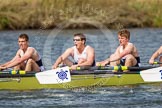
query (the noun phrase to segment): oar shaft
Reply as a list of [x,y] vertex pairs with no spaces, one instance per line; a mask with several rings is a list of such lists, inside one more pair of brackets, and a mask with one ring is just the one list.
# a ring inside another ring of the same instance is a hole
[[134,70],[148,70],[146,69],[156,68],[152,66],[145,66],[143,67],[128,67],[128,70],[131,70],[129,71]]
[[37,72],[28,72],[21,70],[17,71],[13,70],[9,71],[0,71],[0,78],[13,77],[28,77],[35,76],[35,73]]
[[37,72],[32,71],[26,72],[28,71],[20,70],[13,70],[9,71],[0,71],[0,74],[9,74],[13,75],[17,74],[21,75],[28,74],[35,74]]
[[139,67],[134,67],[120,66],[96,66],[92,67],[88,66],[83,66],[81,67],[77,67],[76,71],[77,70],[111,70],[122,71],[126,70],[135,71],[133,70],[137,71],[144,70],[152,68],[155,68],[155,66],[145,66],[141,67],[143,66]]
[[141,72],[139,71],[132,71],[124,72],[118,71],[120,72],[114,72],[110,70],[98,70],[90,71],[86,70],[82,71],[78,71],[74,70],[76,71],[71,71],[71,75],[86,75],[93,74],[97,75],[102,74],[138,74]]
[[14,74],[12,75],[17,74],[26,74],[26,71],[18,70],[13,70],[9,71],[1,71],[0,74],[5,74],[3,73],[8,74]]

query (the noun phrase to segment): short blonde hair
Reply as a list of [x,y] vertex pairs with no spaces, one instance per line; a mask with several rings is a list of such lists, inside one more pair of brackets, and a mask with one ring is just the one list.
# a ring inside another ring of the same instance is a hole
[[123,29],[119,31],[118,34],[119,35],[122,37],[125,37],[130,40],[130,33],[127,29]]

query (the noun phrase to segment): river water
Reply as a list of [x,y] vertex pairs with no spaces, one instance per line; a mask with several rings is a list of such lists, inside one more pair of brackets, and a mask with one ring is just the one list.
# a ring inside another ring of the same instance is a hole
[[[93,88],[92,90],[88,90],[85,88],[76,89],[72,90],[59,90],[49,89],[28,91],[24,91],[0,90],[0,108],[27,108],[29,107],[34,108],[40,107],[39,108],[49,107],[47,108],[53,108],[55,107],[60,108],[83,107],[96,108],[100,107],[105,108],[109,107],[110,108],[117,108],[115,107],[124,108],[138,108],[143,107],[148,108],[153,107],[160,108],[162,104],[162,84],[150,85],[123,86],[119,87],[115,87]],[[96,56],[96,61],[105,60],[109,55],[115,51],[115,49],[118,45],[117,34],[117,30],[106,30],[108,29],[100,30],[66,30],[54,29],[52,30],[33,30],[11,31],[0,31],[0,53],[1,57],[0,59],[0,63],[3,63],[11,59],[15,55],[18,48],[17,41],[18,36],[22,33],[28,34],[30,39],[30,46],[35,47],[39,52],[43,59],[43,63],[47,69],[51,69],[52,65],[59,55],[63,52],[69,47],[73,46],[73,34],[81,32],[87,36],[87,44],[95,48]],[[141,29],[129,29],[131,33],[131,37],[130,41],[134,43],[139,50],[139,54],[141,58],[141,64],[145,66],[148,65],[148,61],[153,52],[161,46],[162,34],[162,29],[152,28],[145,28]]]

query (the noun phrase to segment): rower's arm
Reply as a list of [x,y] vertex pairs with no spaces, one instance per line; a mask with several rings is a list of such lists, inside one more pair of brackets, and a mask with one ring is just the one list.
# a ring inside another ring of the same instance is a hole
[[120,45],[116,50],[114,54],[113,53],[113,57],[110,57],[109,63],[110,62],[112,62],[120,60],[120,52],[119,54],[120,50],[119,52],[120,48]]
[[19,51],[17,51],[16,55],[14,56],[16,57],[14,57],[9,61],[5,63],[0,65],[0,66],[5,67],[11,63],[18,58],[19,58]]
[[58,58],[52,67],[54,69],[58,67],[58,65],[66,59],[69,57],[67,56],[70,56],[73,50],[72,48],[68,48],[62,55],[58,57]]
[[131,53],[133,50],[133,44],[128,45],[125,49],[124,49],[122,53],[120,53],[120,46],[118,47],[114,55],[116,56],[112,58],[111,57],[110,62],[112,62],[116,61],[120,60],[120,59],[128,54],[132,54]]
[[162,55],[162,46],[151,56],[150,60],[155,60],[161,53]]
[[133,49],[133,44],[129,44],[124,50],[123,52],[119,54],[119,59],[120,59],[125,56],[132,53]]
[[6,68],[14,67],[15,66],[25,61],[26,60],[27,60],[32,57],[32,55],[34,51],[34,49],[28,49],[25,54],[21,57],[19,57],[19,51],[18,54],[17,53],[16,58],[11,62],[7,65],[6,64]]
[[95,52],[93,48],[91,47],[90,46],[87,50],[87,60],[84,62],[77,64],[77,66],[91,66],[93,63],[95,59]]

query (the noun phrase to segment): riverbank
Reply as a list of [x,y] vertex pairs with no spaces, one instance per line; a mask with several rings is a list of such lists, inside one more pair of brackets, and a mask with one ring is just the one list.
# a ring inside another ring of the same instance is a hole
[[125,27],[127,28],[142,27],[162,27],[162,0],[125,0],[88,0],[26,0],[19,0],[15,1],[11,0],[3,1],[5,0],[0,0],[1,4],[0,5],[0,30],[11,29],[15,30],[16,29],[48,29],[56,27],[69,28],[75,29],[78,28],[84,29],[85,28],[103,28],[105,27],[110,28],[117,29]]

